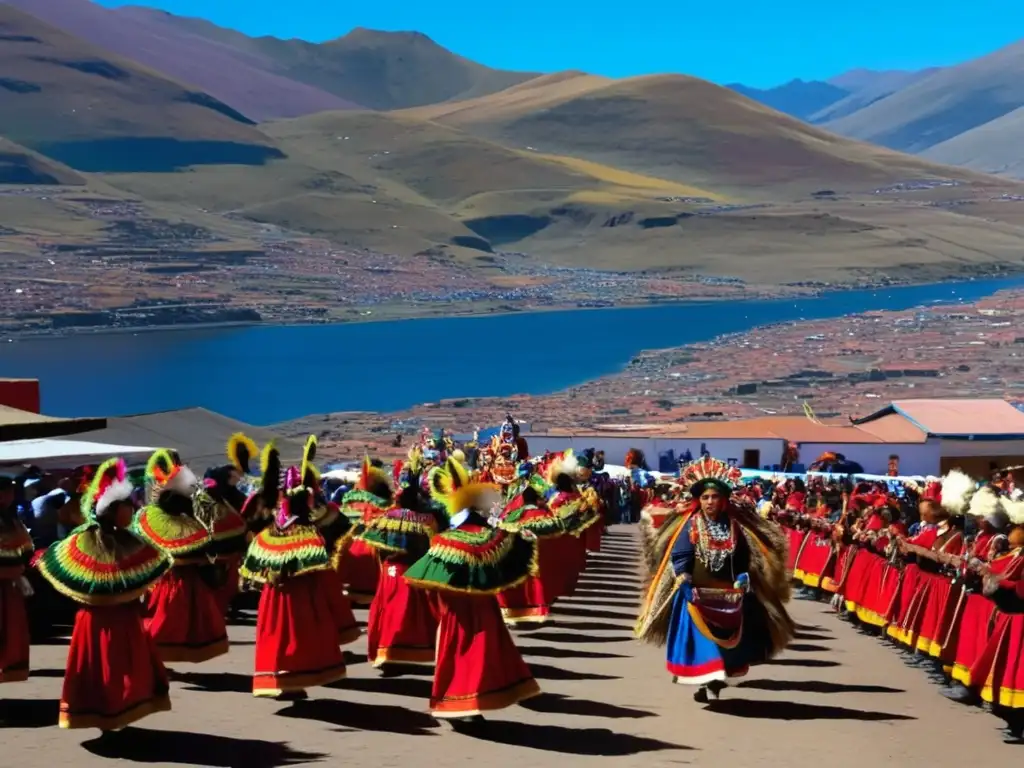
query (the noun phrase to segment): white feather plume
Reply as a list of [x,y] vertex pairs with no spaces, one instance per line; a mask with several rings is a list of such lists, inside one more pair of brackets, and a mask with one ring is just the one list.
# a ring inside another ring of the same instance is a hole
[[950,513],[957,516],[963,515],[971,499],[977,488],[977,483],[970,477],[958,470],[952,470],[943,478],[941,487],[942,501],[942,506]]
[[198,482],[196,476],[188,466],[182,465],[163,489],[167,490],[171,490],[186,496],[191,496]]
[[994,490],[989,486],[984,486],[971,497],[967,511],[969,515],[979,517],[986,518],[999,510],[1000,504],[1000,500]]
[[1003,499],[1002,504],[1004,510],[1008,516],[1011,523],[1015,525],[1024,525],[1024,501],[1012,501],[1007,499]]
[[103,492],[96,501],[94,509],[94,515],[101,516],[112,504],[130,499],[134,489],[130,480],[126,479],[112,482]]

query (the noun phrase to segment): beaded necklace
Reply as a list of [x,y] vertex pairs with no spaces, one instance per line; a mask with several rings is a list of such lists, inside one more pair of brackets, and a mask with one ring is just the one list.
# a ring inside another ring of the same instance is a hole
[[694,517],[692,540],[695,545],[695,555],[710,571],[720,571],[724,566],[727,558],[732,555],[736,547],[735,524],[731,519],[724,517],[717,520],[710,519],[702,512],[698,512]]

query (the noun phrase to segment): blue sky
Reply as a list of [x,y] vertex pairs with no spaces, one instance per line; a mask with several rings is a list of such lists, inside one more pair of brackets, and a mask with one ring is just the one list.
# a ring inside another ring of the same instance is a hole
[[760,88],[795,79],[825,79],[853,68],[910,69],[958,63],[984,54],[1024,37],[1024,0],[778,0],[770,2],[747,0],[689,0],[633,2],[533,0],[494,4],[481,0],[398,0],[350,3],[325,0],[131,0],[98,0],[105,5],[148,5],[182,15],[202,17],[249,34],[321,41],[338,37],[357,26],[388,30],[417,30],[457,53],[494,67],[545,72],[575,69],[616,77],[677,71],[722,83],[738,81]]

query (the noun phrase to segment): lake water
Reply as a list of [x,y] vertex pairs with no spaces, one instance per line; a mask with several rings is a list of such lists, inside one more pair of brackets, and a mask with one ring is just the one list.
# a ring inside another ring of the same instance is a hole
[[1024,277],[834,293],[816,298],[679,304],[624,309],[588,310],[322,326],[273,326],[86,335],[0,343],[0,377],[40,379],[43,411],[53,416],[118,415],[200,406],[255,424],[269,424],[313,413],[348,410],[391,411],[442,398],[551,393],[622,369],[640,350],[678,346],[777,322],[828,318],[872,310],[900,310],[936,302],[973,301],[1005,288],[1024,286]]

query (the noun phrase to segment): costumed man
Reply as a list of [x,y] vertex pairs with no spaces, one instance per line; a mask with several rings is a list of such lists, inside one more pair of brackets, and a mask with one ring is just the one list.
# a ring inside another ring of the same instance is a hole
[[[317,492],[301,483],[302,472],[293,466],[286,474],[286,483],[273,524],[263,529],[251,542],[240,569],[240,576],[246,587],[258,587],[261,591],[257,620],[253,696],[288,700],[307,699],[306,689],[344,679],[347,671],[337,629],[342,622],[335,612],[336,603],[328,593],[336,583],[329,577],[330,559],[323,536],[311,520]],[[274,443],[264,447],[261,466],[265,485],[271,475],[280,475],[280,458]]]
[[402,468],[397,481],[398,494],[392,507],[366,524],[358,535],[361,541],[378,553],[381,561],[380,582],[369,611],[367,624],[368,658],[372,666],[388,671],[388,664],[434,664],[438,623],[430,592],[414,588],[405,581],[404,576],[409,567],[428,552],[431,540],[447,522],[421,502],[419,478],[413,465]]
[[548,619],[553,605],[566,581],[558,548],[551,545],[567,535],[563,521],[547,510],[539,493],[534,487],[528,485],[514,501],[506,506],[499,519],[498,527],[516,533],[527,533],[537,540],[539,574],[535,576],[529,576],[522,584],[498,593],[498,599],[506,625],[513,626],[526,623],[543,625]]
[[352,536],[339,540],[333,554],[333,562],[346,589],[346,593],[353,604],[360,605],[370,604],[377,589],[380,572],[380,565],[375,551],[356,537],[362,527],[390,507],[393,494],[388,473],[381,468],[375,466],[367,456],[362,465],[359,479],[354,488],[343,496],[340,511],[356,525]]
[[667,640],[667,667],[675,683],[698,686],[693,698],[701,704],[717,698],[729,679],[745,676],[752,665],[765,662],[784,649],[796,629],[783,604],[789,599],[789,583],[786,572],[786,542],[777,526],[730,502],[730,497],[741,476],[738,469],[708,456],[686,467],[680,475],[694,500],[689,510],[673,522],[674,533],[661,537],[666,546],[658,571],[653,574],[638,622],[637,633],[642,639],[660,644]]
[[35,563],[42,576],[59,592],[79,605],[70,642],[58,720],[61,728],[97,728],[104,731],[116,731],[152,713],[171,710],[167,675],[153,642],[144,629],[140,599],[171,567],[170,557],[129,531],[134,510],[131,501],[132,489],[123,460],[113,458],[100,466],[81,502],[85,523],[65,538],[49,547]]
[[222,585],[223,576],[214,565],[214,543],[210,532],[195,516],[194,494],[199,490],[197,479],[190,469],[179,462],[175,454],[163,449],[154,453],[147,464],[146,477],[151,502],[136,514],[134,529],[146,541],[172,558],[173,568],[157,583],[148,596],[146,611],[146,628],[156,645],[163,661],[201,663],[227,653],[229,647],[224,614],[217,599],[217,591]]
[[[314,463],[318,444],[316,436],[310,434],[305,444],[301,469],[289,468],[285,487],[305,487],[313,492],[313,508],[309,519],[323,538],[326,549],[330,553],[344,547],[346,542],[353,534],[355,526],[341,511],[339,505],[328,500],[323,489],[321,475]],[[339,645],[346,645],[356,641],[362,634],[353,612],[350,599],[346,596],[341,577],[332,564],[331,568],[321,573],[320,577],[324,583],[324,592],[331,603],[338,633]]]
[[[0,500],[0,683],[21,682],[29,678],[30,632],[25,598],[31,595],[31,588],[24,575],[33,555],[33,541],[27,529],[19,519],[13,504],[5,504]],[[0,476],[0,492],[13,488],[13,480]]]
[[248,545],[248,525],[241,513],[247,497],[237,488],[243,476],[250,474],[250,462],[260,454],[255,442],[242,433],[234,433],[227,443],[227,455],[231,463],[207,470],[202,487],[196,494],[195,516],[211,534],[212,542],[210,553],[215,558],[220,585],[215,590],[218,603],[223,613],[227,614],[239,589],[238,569]]
[[537,572],[537,554],[535,542],[515,533],[491,527],[487,517],[492,504],[500,503],[500,492],[495,485],[472,483],[465,468],[450,459],[443,469],[436,470],[431,477],[432,492],[448,510],[451,528],[434,536],[427,553],[407,570],[404,577],[411,586],[433,591],[439,608],[438,647],[430,705],[433,716],[459,722],[457,728],[469,723],[479,724],[484,712],[503,709],[541,692],[505,625],[495,594],[518,585]]

